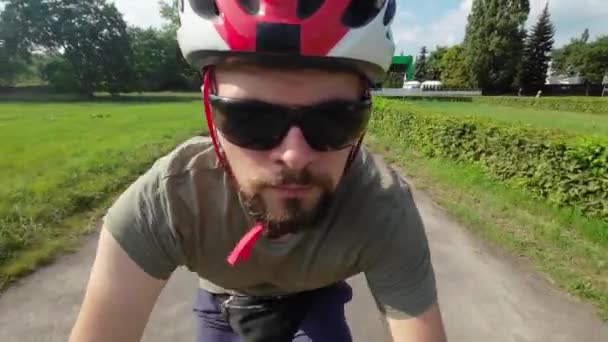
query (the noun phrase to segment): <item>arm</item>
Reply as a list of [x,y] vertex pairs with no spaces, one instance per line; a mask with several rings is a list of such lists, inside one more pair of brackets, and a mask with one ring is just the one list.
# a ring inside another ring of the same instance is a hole
[[396,179],[394,183],[396,187],[391,203],[400,203],[389,211],[378,209],[376,219],[379,223],[370,226],[383,227],[375,229],[368,246],[368,252],[364,255],[371,258],[365,260],[365,270],[368,283],[379,308],[385,319],[386,325],[395,342],[443,342],[447,340],[441,316],[436,283],[431,257],[431,253],[425,227],[411,192],[404,181]]
[[446,342],[447,340],[442,320],[438,303],[435,303],[422,314],[414,318],[401,320],[397,319],[387,318],[388,327],[394,342],[408,341],[429,342]]
[[101,231],[96,258],[91,273],[87,289],[81,309],[70,336],[69,342],[100,342],[104,341],[123,342],[134,342],[140,340],[149,316],[166,281],[151,277],[132,261],[104,226]]

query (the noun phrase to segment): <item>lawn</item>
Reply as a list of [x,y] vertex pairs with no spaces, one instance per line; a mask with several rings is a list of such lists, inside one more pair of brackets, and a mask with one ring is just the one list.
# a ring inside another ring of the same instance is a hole
[[[88,216],[82,214],[94,210],[109,200],[149,167],[152,162],[189,137],[204,132],[200,101],[185,97],[176,98],[169,103],[166,99],[132,98],[112,103],[106,99],[88,102],[64,102],[48,103],[0,102],[0,199],[0,287],[17,274],[26,272],[36,265],[43,262],[63,247],[61,241],[84,231]],[[75,217],[81,218],[68,224]]]
[[400,106],[412,106],[437,113],[449,115],[472,116],[484,117],[502,121],[526,124],[543,128],[557,129],[577,133],[608,136],[608,115],[604,115],[585,113],[546,110],[530,108],[520,108],[481,103],[451,102],[431,100],[404,101],[392,99],[388,102],[394,103],[401,102]]

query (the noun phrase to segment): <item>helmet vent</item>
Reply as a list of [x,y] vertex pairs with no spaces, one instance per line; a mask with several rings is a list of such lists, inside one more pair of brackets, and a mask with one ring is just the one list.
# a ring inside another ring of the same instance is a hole
[[357,28],[365,26],[375,18],[383,7],[386,1],[387,0],[352,0],[345,12],[342,18],[343,25],[353,28]]
[[202,17],[210,19],[219,16],[220,13],[215,0],[189,0],[190,4],[193,9],[195,13]]
[[238,0],[241,6],[245,11],[251,15],[258,15],[260,8],[260,0]]
[[388,0],[387,8],[385,13],[384,16],[383,22],[385,26],[389,25],[393,20],[395,18],[396,12],[396,0]]
[[298,0],[297,15],[299,19],[303,20],[308,18],[315,14],[325,2],[325,0]]

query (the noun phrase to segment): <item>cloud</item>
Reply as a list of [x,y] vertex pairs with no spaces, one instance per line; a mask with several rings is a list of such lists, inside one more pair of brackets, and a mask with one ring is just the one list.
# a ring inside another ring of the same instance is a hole
[[[438,45],[451,45],[459,43],[463,40],[468,16],[472,7],[473,0],[460,0],[454,8],[444,11],[437,15],[420,16],[410,10],[402,10],[396,18],[394,32],[399,52],[404,50],[406,54],[417,54],[423,45],[432,50]],[[552,20],[556,28],[555,46],[559,47],[569,42],[571,38],[580,36],[585,28],[590,28],[591,39],[608,34],[608,26],[606,22],[608,15],[608,0],[549,0],[549,8]],[[545,4],[546,0],[530,0],[531,10],[526,26],[529,28],[535,23]]]
[[457,7],[444,12],[444,14],[436,18],[418,16],[411,12],[401,11],[395,19],[395,34],[398,51],[406,51],[407,54],[416,54],[422,46],[427,46],[428,49],[435,49],[436,45],[449,46],[459,43],[464,36],[465,29],[468,15],[470,12],[473,0],[462,0]]
[[[585,28],[589,28],[590,34],[592,40],[599,36],[608,34],[608,26],[606,23],[608,19],[608,1],[604,0],[549,0],[549,9],[552,21],[556,28],[556,48],[564,44],[569,42],[572,37],[580,37]],[[545,4],[545,0],[533,0],[531,3],[531,12],[528,20],[527,27],[531,27],[535,23]]]
[[158,4],[158,0],[111,0],[107,2],[114,2],[117,8],[124,16],[126,22],[131,25],[142,27],[147,27],[151,26],[159,28],[163,22],[160,16],[160,8]]

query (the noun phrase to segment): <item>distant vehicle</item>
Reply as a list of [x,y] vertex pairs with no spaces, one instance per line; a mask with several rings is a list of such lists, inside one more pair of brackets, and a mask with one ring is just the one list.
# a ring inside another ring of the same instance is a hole
[[421,83],[418,81],[405,81],[403,85],[403,89],[420,89],[421,87]]
[[421,86],[423,90],[441,90],[443,85],[442,82],[438,81],[424,81]]

